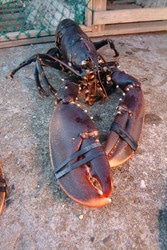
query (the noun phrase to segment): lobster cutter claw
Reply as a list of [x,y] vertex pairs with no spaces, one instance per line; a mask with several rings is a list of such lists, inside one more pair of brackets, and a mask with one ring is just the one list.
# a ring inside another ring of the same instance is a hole
[[110,203],[110,199],[109,197],[112,191],[112,181],[110,167],[103,148],[98,141],[98,133],[91,119],[83,110],[73,103],[61,103],[54,109],[50,125],[50,135],[49,135],[51,162],[58,183],[65,193],[73,200],[79,203],[79,204],[91,207],[101,207]]

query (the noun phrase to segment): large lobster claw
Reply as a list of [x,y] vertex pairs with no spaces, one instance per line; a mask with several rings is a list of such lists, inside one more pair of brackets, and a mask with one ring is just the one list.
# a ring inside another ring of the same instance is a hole
[[53,113],[50,125],[50,153],[52,166],[55,172],[55,176],[59,184],[65,193],[73,200],[83,205],[91,207],[101,207],[107,205],[110,201],[109,197],[112,191],[112,181],[110,167],[103,148],[98,140],[98,133],[90,117],[80,108],[73,102],[77,96],[78,86],[71,82],[65,84],[58,93],[58,104]]
[[130,158],[131,158],[137,148],[141,135],[144,119],[145,108],[145,104],[140,82],[134,77],[116,69],[112,74],[111,77],[114,84],[123,91],[123,96],[120,100],[119,106],[117,108],[117,114],[111,126],[110,132],[105,146],[105,150],[109,160],[111,168],[124,163]]

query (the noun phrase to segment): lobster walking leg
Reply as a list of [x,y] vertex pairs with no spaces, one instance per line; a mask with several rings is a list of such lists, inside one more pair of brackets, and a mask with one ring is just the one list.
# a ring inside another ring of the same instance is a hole
[[85,75],[85,72],[83,75],[74,69],[57,57],[58,55],[58,49],[56,48],[52,48],[46,53],[48,54],[36,54],[24,61],[10,73],[11,78],[13,78],[16,72],[27,65],[32,64],[30,63],[35,62],[34,75],[35,80],[37,88],[41,96],[46,96],[50,95],[42,88],[39,78],[39,74],[46,86],[48,86],[50,90],[53,95],[57,92],[49,82],[46,76],[42,66],[56,68],[54,69],[61,70],[68,71],[68,70],[72,72],[76,75],[80,77]]
[[[110,201],[109,197],[112,191],[112,182],[110,169],[108,160],[105,154],[104,149],[98,141],[98,133],[92,121],[86,113],[73,102],[77,96],[78,86],[70,82],[65,84],[58,93],[58,104],[53,113],[50,125],[50,149],[51,161],[58,183],[67,195],[72,199],[80,204],[91,207],[100,207],[108,204]],[[91,179],[96,179],[100,188],[95,187]]]
[[42,66],[47,66],[55,68],[59,70],[63,68],[60,66],[64,63],[62,62],[57,57],[57,59],[52,56],[53,53],[57,53],[52,51],[54,50],[52,49],[49,53],[51,54],[36,54],[32,56],[26,60],[19,64],[19,66],[15,68],[15,69],[11,71],[10,76],[13,78],[16,72],[27,65],[31,64],[33,62],[39,61]]
[[115,70],[111,76],[113,83],[123,91],[123,97],[120,101],[119,105],[117,109],[117,114],[111,126],[110,132],[105,146],[105,150],[109,160],[111,168],[124,163],[130,158],[131,158],[137,148],[141,133],[144,120],[144,107],[145,107],[143,94],[141,89],[141,85],[139,81],[135,78],[129,75],[122,71]]
[[111,49],[115,52],[114,58],[115,57],[119,56],[119,52],[117,51],[113,42],[111,39],[103,39],[103,40],[96,42],[94,42],[94,45],[96,49],[97,50],[106,45],[109,44]]
[[[38,89],[41,94],[44,94],[44,96],[48,96],[50,94],[47,94],[47,93],[42,87],[39,80],[39,75],[40,75],[42,79],[45,84],[49,89],[52,94],[55,95],[57,91],[54,88],[49,82],[46,76],[40,61],[41,60],[37,59],[34,71],[34,77],[36,81],[36,84]],[[45,64],[44,66],[46,66]]]

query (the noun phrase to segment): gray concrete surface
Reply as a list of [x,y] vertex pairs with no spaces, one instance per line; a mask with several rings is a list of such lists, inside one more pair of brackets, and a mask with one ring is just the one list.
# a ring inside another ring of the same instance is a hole
[[[18,250],[53,249],[65,250],[108,249],[137,249],[148,250],[167,249],[167,142],[167,114],[166,110],[167,104],[167,33],[156,34],[134,35],[113,37],[115,44],[120,53],[119,61],[121,69],[126,71],[141,80],[146,103],[146,114],[142,140],[136,153],[130,161],[122,166],[111,170],[113,174],[114,184],[114,190],[111,198],[112,202],[109,206],[99,209],[92,209],[80,206],[68,198],[58,186],[54,179],[49,158],[48,139],[49,122],[54,106],[54,101],[51,97],[44,99],[39,98],[33,78],[33,65],[28,66],[19,71],[14,80],[9,79],[9,72],[17,65],[32,54],[44,52],[54,44],[41,44],[0,50],[1,65],[0,78],[0,160],[3,164],[9,188],[9,195],[5,209],[0,219],[0,248],[6,250],[14,249]],[[101,140],[105,139],[120,96],[118,92],[110,97],[110,100],[103,105],[96,104],[88,110],[89,114],[93,114],[95,122],[100,131]],[[50,81],[58,88],[64,75],[55,70],[46,70]],[[111,60],[111,51],[107,46],[100,51],[107,60]]]

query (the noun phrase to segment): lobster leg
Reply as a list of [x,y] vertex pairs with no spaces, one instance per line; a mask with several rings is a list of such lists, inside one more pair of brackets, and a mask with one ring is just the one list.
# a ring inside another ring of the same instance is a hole
[[[58,103],[53,113],[50,125],[49,136],[51,161],[55,174],[58,183],[66,194],[72,199],[80,204],[91,207],[101,207],[108,204],[110,201],[109,197],[112,191],[112,179],[108,160],[105,154],[104,149],[98,141],[98,133],[92,121],[86,113],[74,103],[74,101],[78,93],[78,86],[75,84],[70,82],[64,84],[58,93],[57,97],[58,99]],[[98,187],[94,185],[91,179],[96,180]]]
[[109,44],[111,49],[115,52],[114,58],[115,57],[119,56],[119,52],[117,51],[113,42],[111,39],[103,39],[103,40],[96,42],[94,42],[94,45],[96,49],[97,50],[106,45]]
[[[16,68],[11,72],[10,73],[11,78],[13,78],[15,73],[20,69],[26,66],[27,65],[31,64],[33,62],[37,61],[37,59],[39,59],[41,63],[41,65],[45,66],[46,66],[46,63],[46,61],[42,64],[43,59],[44,60],[47,60],[53,62],[57,62],[57,68],[55,63],[52,64],[54,68],[60,69],[60,64],[61,66],[61,70],[62,68],[63,67],[72,72],[76,75],[80,77],[82,77],[82,74],[81,74],[76,70],[72,68],[72,67],[65,63],[60,59],[56,57],[51,56],[53,55],[45,54],[36,54],[32,56],[31,57],[24,61]],[[51,66],[51,62],[50,64],[47,65],[50,66]],[[42,65],[44,64],[45,64],[45,65]]]
[[53,95],[57,92],[49,82],[42,67],[43,66],[47,67],[51,67],[59,70],[68,71],[68,70],[72,72],[76,75],[80,77],[84,76],[85,74],[86,73],[81,74],[70,66],[57,57],[58,50],[53,48],[48,51],[49,54],[36,54],[24,61],[16,68],[10,73],[11,78],[13,78],[16,72],[27,65],[32,64],[30,63],[35,62],[34,75],[35,81],[39,92],[41,96],[46,96],[50,95],[42,88],[39,78],[39,74],[46,86],[48,86],[50,90]]
[[38,90],[41,97],[47,96],[46,97],[50,95],[44,90],[44,89],[41,85],[39,77],[39,74],[37,66],[35,64],[34,69],[34,77],[36,84]]
[[[49,82],[46,76],[42,66],[42,65],[40,64],[44,64],[42,60],[42,63],[41,62],[39,59],[37,59],[36,64],[36,69],[35,69],[37,73],[37,74],[36,76],[34,71],[34,77],[36,81],[37,87],[39,82],[39,78],[38,75],[39,73],[41,77],[46,86],[48,86],[52,94],[55,95],[56,93],[57,92]],[[44,95],[45,95],[49,95],[47,93],[45,94],[45,90],[41,87],[41,89],[39,88],[38,87],[39,93],[42,88],[42,94],[44,91]],[[39,85],[40,86],[42,85]]]
[[105,146],[105,150],[109,160],[110,166],[113,167],[123,164],[125,162],[130,158],[131,158],[137,148],[143,126],[145,107],[143,94],[141,89],[141,85],[138,80],[122,71],[115,70],[111,76],[113,83],[123,91],[123,97],[120,101],[119,105],[117,109],[117,114],[111,126],[107,141]]
[[[45,91],[41,85],[39,78],[39,74],[40,74],[43,81],[46,85],[47,86],[49,86],[49,88],[52,94],[55,95],[56,91],[49,82],[46,76],[42,67],[42,66],[54,68],[58,70],[62,70],[62,66],[61,65],[59,62],[52,61],[53,59],[50,58],[51,61],[47,60],[43,59],[39,60],[38,58],[36,61],[36,63],[34,67],[34,77],[37,87],[37,88],[39,92],[42,97],[47,96],[49,96],[49,94]],[[47,54],[53,57],[60,57],[59,51],[58,48],[54,47],[47,51]]]
[[[22,68],[32,63],[32,62],[36,62],[38,60],[40,61],[41,65],[46,66],[52,67],[57,69],[60,70],[63,68],[59,65],[63,64],[63,61],[61,64],[61,60],[57,59],[52,56],[53,52],[52,51],[51,55],[47,54],[36,54],[27,59],[21,63],[20,62],[19,66],[14,69],[10,74],[10,75],[13,79],[15,73]],[[48,60],[47,64],[47,66],[45,61],[43,63],[43,59],[44,60]]]
[[[24,61],[16,68],[10,73],[11,78],[13,78],[16,72],[22,68],[32,63],[33,62],[35,62],[34,73],[34,77],[36,84],[38,90],[41,96],[49,96],[49,95],[42,87],[39,78],[39,74],[46,86],[48,86],[52,94],[55,95],[56,91],[53,87],[49,82],[42,67],[42,66],[55,68],[56,69],[60,70],[64,69],[62,65],[63,64],[65,63],[61,62],[57,57],[57,59],[54,57],[53,56],[57,55],[58,51],[58,49],[57,48],[53,48],[48,51],[49,54],[36,54]],[[68,65],[67,66],[68,68]],[[71,68],[70,69],[71,71]]]

